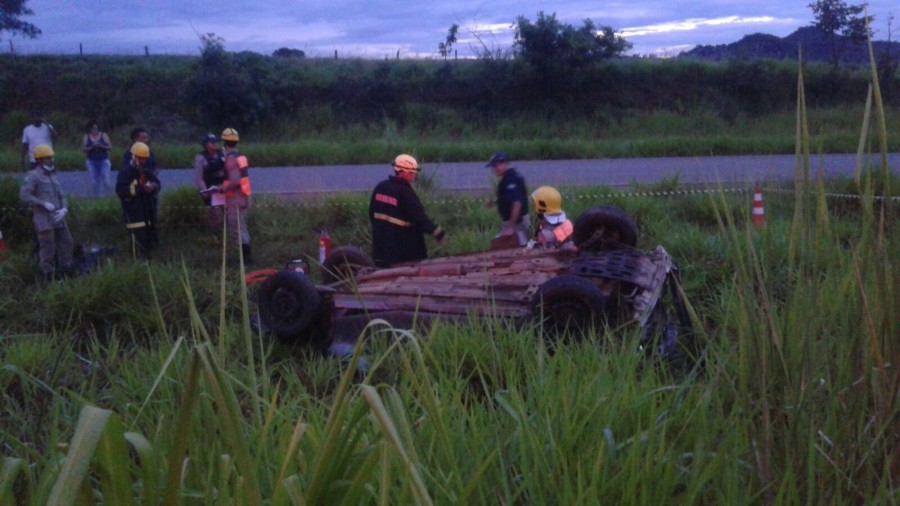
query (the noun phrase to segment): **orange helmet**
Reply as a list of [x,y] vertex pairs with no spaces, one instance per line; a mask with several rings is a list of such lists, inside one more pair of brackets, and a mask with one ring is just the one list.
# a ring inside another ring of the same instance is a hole
[[396,157],[392,165],[398,171],[414,172],[418,172],[419,170],[417,161],[412,156],[405,154],[401,154]]

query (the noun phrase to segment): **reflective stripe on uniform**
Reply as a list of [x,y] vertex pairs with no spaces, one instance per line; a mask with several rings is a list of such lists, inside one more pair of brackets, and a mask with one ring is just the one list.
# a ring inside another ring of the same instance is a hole
[[134,229],[143,228],[147,226],[147,222],[135,222],[131,223],[127,223],[126,226],[127,229]]
[[376,219],[386,221],[392,224],[403,227],[412,227],[413,223],[403,220],[381,213],[374,213],[373,216]]
[[561,243],[565,241],[568,237],[572,235],[573,231],[573,225],[571,221],[567,220],[553,229],[553,233],[556,239]]

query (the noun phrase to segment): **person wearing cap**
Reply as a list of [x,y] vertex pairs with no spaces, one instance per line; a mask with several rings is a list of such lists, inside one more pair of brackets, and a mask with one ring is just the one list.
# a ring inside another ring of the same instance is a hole
[[575,250],[573,235],[574,227],[571,221],[567,219],[566,215],[561,206],[562,198],[558,190],[549,186],[542,186],[531,194],[532,199],[539,222],[538,228],[533,241],[528,245],[549,249]]
[[524,178],[515,169],[510,166],[510,158],[504,152],[496,152],[485,166],[493,169],[495,175],[500,178],[497,189],[496,203],[502,222],[499,236],[508,236],[515,235],[520,246],[524,246],[527,242],[528,232],[528,196]]
[[429,233],[440,245],[445,243],[445,232],[428,217],[420,200],[411,185],[415,179],[419,169],[417,161],[411,155],[401,154],[393,161],[394,174],[377,184],[371,196],[368,213],[372,228],[372,257],[376,266],[384,268],[403,262],[417,261],[427,258],[427,253],[424,235]]
[[160,182],[154,172],[148,168],[148,161],[150,157],[150,148],[142,142],[134,142],[130,149],[132,155],[128,164],[119,171],[116,184],[116,192],[120,200],[124,215],[126,228],[132,236],[132,252],[135,258],[150,259],[152,251],[158,246],[159,242],[156,226],[158,194],[161,188]]
[[212,133],[207,133],[199,140],[203,150],[195,155],[193,164],[195,184],[198,189],[201,198],[208,208],[207,215],[207,221],[212,231],[221,231],[224,210],[222,204],[218,202],[213,203],[213,192],[223,184],[226,178],[225,167],[224,151],[218,147],[219,139]]
[[41,144],[34,147],[33,154],[36,161],[36,167],[28,172],[22,184],[19,195],[22,202],[31,205],[33,212],[33,221],[39,242],[39,266],[46,279],[51,280],[56,272],[57,262],[61,273],[71,272],[73,264],[74,241],[65,221],[67,213],[67,201],[55,172],[53,148],[46,144]]

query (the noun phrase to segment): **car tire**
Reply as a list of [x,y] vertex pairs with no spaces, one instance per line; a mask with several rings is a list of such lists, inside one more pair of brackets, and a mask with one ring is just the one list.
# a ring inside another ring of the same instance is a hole
[[356,246],[342,246],[333,250],[324,260],[321,265],[321,275],[323,284],[330,284],[335,282],[342,281],[355,277],[362,268],[375,267],[374,263],[369,255]]
[[608,317],[605,297],[597,286],[582,277],[571,275],[563,275],[551,279],[541,285],[532,299],[532,307],[533,315],[543,331],[544,336],[555,340],[565,336],[582,335],[585,330],[605,324]]
[[281,271],[269,277],[262,285],[258,295],[258,300],[261,322],[282,341],[291,342],[301,338],[316,315],[322,302],[319,294],[315,287],[303,273],[292,271]]
[[613,206],[596,206],[588,209],[579,216],[574,223],[573,238],[575,245],[581,251],[596,252],[625,247],[634,247],[637,243],[637,228],[634,221],[625,211]]

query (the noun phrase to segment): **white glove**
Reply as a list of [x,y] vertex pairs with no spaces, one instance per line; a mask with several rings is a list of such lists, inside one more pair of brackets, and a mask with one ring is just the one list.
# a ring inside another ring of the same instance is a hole
[[56,210],[56,209],[55,205],[49,202],[45,202],[44,201],[43,206],[48,212],[52,212]]
[[67,208],[61,208],[55,212],[53,216],[53,220],[57,223],[60,223],[64,219],[68,212]]

